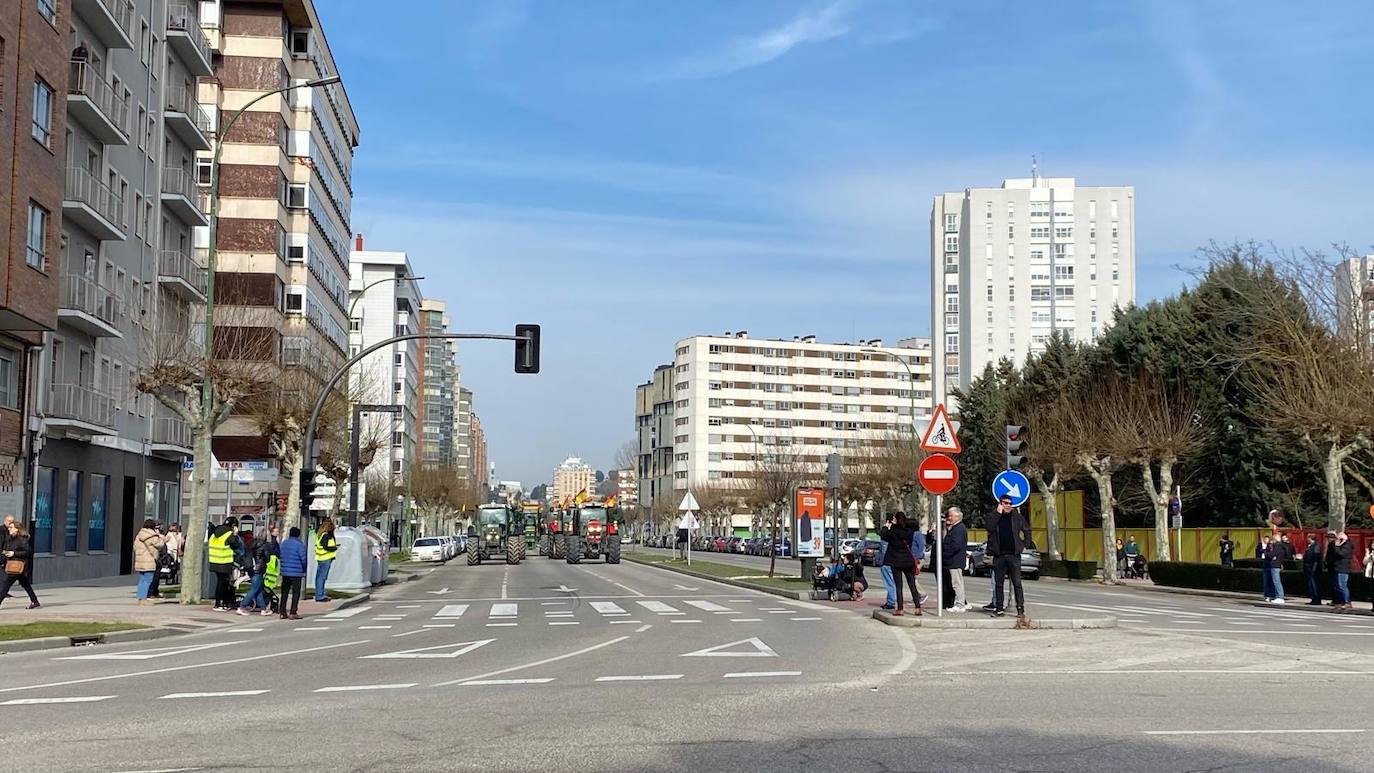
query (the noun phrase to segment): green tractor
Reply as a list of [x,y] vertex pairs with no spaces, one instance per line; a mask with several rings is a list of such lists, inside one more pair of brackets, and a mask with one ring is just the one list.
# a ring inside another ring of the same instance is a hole
[[526,552],[525,531],[522,514],[504,504],[495,503],[479,506],[475,525],[469,526],[466,553],[468,565],[476,565],[485,560],[493,560],[504,555],[506,564],[518,564],[524,559]]
[[583,558],[594,560],[604,555],[606,564],[619,564],[621,556],[621,538],[617,521],[614,514],[601,504],[586,504],[569,509],[565,530],[566,563],[579,564]]
[[541,536],[541,531],[543,527],[542,514],[542,507],[536,503],[524,503],[520,510],[524,526],[524,535],[527,553],[536,552],[541,555],[545,554],[545,546]]

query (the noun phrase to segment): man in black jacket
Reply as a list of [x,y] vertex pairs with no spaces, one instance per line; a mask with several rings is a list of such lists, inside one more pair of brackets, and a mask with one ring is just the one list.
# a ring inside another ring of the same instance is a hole
[[1315,538],[1309,536],[1303,556],[1302,564],[1307,587],[1310,598],[1309,605],[1322,605],[1320,587],[1323,557],[1321,546]]
[[987,553],[992,556],[994,580],[993,615],[1005,616],[1005,580],[1010,576],[1018,617],[1025,618],[1024,597],[1021,574],[1021,553],[1025,548],[1035,549],[1028,522],[1017,508],[1012,507],[1010,497],[1000,497],[998,506],[986,519],[988,537],[986,547]]
[[956,507],[950,507],[945,514],[946,531],[942,542],[941,565],[946,574],[946,582],[952,591],[953,597],[949,610],[956,613],[968,611],[969,607],[966,601],[963,579],[963,570],[967,560],[967,529],[964,523],[961,510]]

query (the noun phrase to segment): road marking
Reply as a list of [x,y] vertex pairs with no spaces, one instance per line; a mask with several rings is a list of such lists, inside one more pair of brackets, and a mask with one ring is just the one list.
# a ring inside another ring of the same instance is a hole
[[456,619],[461,617],[470,606],[467,604],[449,604],[442,607],[434,616],[435,619],[451,618]]
[[507,591],[509,575],[509,566],[507,566],[504,571],[501,589],[501,598],[504,599],[508,598],[508,593]]
[[800,676],[802,672],[798,671],[774,671],[770,672],[734,672],[724,674],[723,678],[754,678],[771,677],[794,676]]
[[421,628],[392,635],[395,638],[404,637],[416,634],[425,632],[425,628]]
[[319,693],[346,692],[355,691],[368,691],[398,689],[403,689],[417,686],[416,683],[398,683],[394,684],[354,685],[319,688],[312,692]]
[[267,693],[270,690],[245,690],[241,691],[199,692],[174,693],[160,696],[158,700],[189,699],[227,697],[254,696]]
[[652,628],[652,624],[645,624],[636,629],[634,633],[642,633]]
[[724,613],[729,613],[733,611],[723,606],[709,601],[699,600],[687,600],[686,604],[707,612]]
[[441,624],[424,624],[422,628],[449,628],[456,627],[456,624],[450,623],[443,623]]
[[438,590],[430,591],[425,592],[434,595],[440,595],[448,593],[450,589],[448,586],[446,586]]
[[687,624],[700,623],[704,621],[698,619],[675,619],[668,622],[675,624]]
[[98,702],[114,698],[116,696],[81,696],[77,697],[51,698],[37,698],[15,699],[3,702],[0,702],[0,706],[15,705],[31,705]]
[[896,676],[905,672],[914,664],[917,658],[917,651],[912,637],[894,627],[889,629],[897,638],[903,654],[888,675]]
[[[362,656],[358,659],[452,659],[477,649],[496,640],[487,639],[468,642],[460,642],[393,652]],[[446,650],[443,652],[435,652],[435,650]]]
[[769,610],[769,614],[793,614],[795,610]]
[[661,674],[657,675],[639,675],[605,676],[596,678],[595,682],[616,682],[639,681],[664,681],[681,679],[684,674]]
[[554,678],[526,678],[524,679],[511,679],[477,680],[466,681],[459,684],[462,686],[482,686],[515,685],[544,684],[554,681]]
[[781,611],[783,612],[790,611],[782,608],[764,608],[760,607],[758,611],[769,612],[777,612]]
[[747,603],[755,599],[726,599],[730,603]]
[[615,620],[609,621],[611,625],[612,624],[641,624],[641,621],[637,620]]
[[359,606],[335,611],[322,616],[321,619],[328,620],[338,620],[347,619],[372,609],[370,605],[368,606]]
[[418,604],[407,604],[403,605],[398,605],[397,608],[400,609],[413,609],[422,607]]
[[1297,627],[1312,628],[1319,627],[1315,624],[1301,623],[1287,623],[1288,626],[1293,627]]
[[1364,729],[1260,729],[1256,730],[1177,730],[1155,731],[1141,731],[1146,735],[1160,736],[1177,735],[1249,735],[1272,734],[1277,735],[1300,734],[1358,734],[1368,732]]
[[547,624],[550,626],[558,626],[577,625],[581,624],[577,621],[552,621]]
[[362,626],[359,626],[359,630],[388,630],[392,628],[392,625],[366,625]]
[[541,602],[541,606],[559,606],[567,604],[571,602],[563,601],[554,601],[552,602]]
[[1118,669],[1114,670],[1100,669],[1087,670],[1078,668],[1066,669],[1037,669],[969,671],[939,671],[940,676],[971,676],[1048,675],[1060,676],[1083,675],[1101,676],[1106,675],[1216,675],[1291,675],[1374,676],[1374,671],[1322,670],[1300,669],[1267,669],[1263,671],[1257,671],[1252,668],[1212,669]]
[[[728,643],[682,654],[681,657],[778,657],[777,653],[759,638],[752,637],[747,639]],[[747,645],[753,649],[746,651],[728,651],[728,649]]]
[[603,615],[630,615],[627,611],[619,605],[612,602],[591,602],[591,605],[595,611]]
[[259,628],[235,628],[233,632],[261,632],[265,629]]
[[564,583],[557,588],[552,590],[556,592],[567,593],[575,593],[578,589],[569,587]]
[[404,619],[405,615],[387,615],[385,616],[377,616],[372,618],[373,621],[396,621]]
[[676,609],[670,605],[660,601],[638,601],[637,604],[652,612],[661,615],[680,615],[685,613]]
[[512,617],[518,615],[518,605],[514,603],[498,603],[492,605],[489,614],[490,617]]
[[178,655],[237,644],[246,643],[246,639],[189,646],[164,647],[117,653],[107,653],[53,658],[53,660],[147,660]]
[[517,627],[519,623],[509,622],[507,623],[487,623],[486,627]]
[[792,621],[819,621],[823,619],[819,617],[794,617],[792,618],[788,618]]
[[751,622],[761,622],[761,619],[757,618],[730,618],[730,622],[738,623]]
[[1268,635],[1319,636],[1374,636],[1374,631],[1291,631],[1269,630],[1251,630],[1237,631],[1233,629],[1172,629],[1163,628],[1155,630],[1165,632],[1210,633],[1220,634],[1225,633],[1250,633]]
[[621,636],[616,638],[572,652],[559,655],[525,664],[510,667],[464,679],[452,680],[435,684],[434,687],[440,687],[464,683],[471,680],[481,680],[504,674],[548,664],[584,654],[628,640],[631,636]]
[[697,591],[701,588],[697,587],[690,587],[679,584],[675,584],[673,589],[684,591],[688,591],[690,592]]
[[575,613],[571,611],[552,611],[545,613],[545,617],[553,618],[570,617],[574,616]]
[[291,630],[299,632],[316,631],[326,631],[331,629],[327,626],[309,626],[305,627],[298,627]]

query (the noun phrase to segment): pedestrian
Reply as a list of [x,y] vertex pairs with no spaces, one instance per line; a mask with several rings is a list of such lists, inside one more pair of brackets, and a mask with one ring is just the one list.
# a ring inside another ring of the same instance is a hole
[[1363,573],[1366,578],[1374,579],[1374,541],[1368,545],[1363,561]]
[[905,616],[905,607],[902,583],[904,579],[911,592],[915,606],[914,615],[921,616],[920,595],[915,578],[916,559],[912,553],[913,529],[905,514],[899,511],[889,518],[884,528],[880,530],[880,536],[888,545],[883,564],[892,569],[896,608],[893,614],[897,616]]
[[160,589],[161,575],[160,570],[166,558],[166,529],[159,523],[155,528],[159,536],[162,540],[162,546],[158,551],[155,559],[153,572],[151,581],[148,588],[146,598],[151,599],[161,599]]
[[153,519],[146,519],[142,527],[134,537],[132,552],[133,558],[133,569],[138,575],[136,594],[137,604],[146,606],[155,603],[149,598],[153,580],[158,568],[158,559],[165,545],[163,538],[157,529],[157,522]]
[[1020,511],[1012,506],[1010,498],[1004,496],[999,499],[998,506],[987,518],[987,551],[993,558],[993,568],[995,585],[993,614],[1000,617],[1005,615],[1005,582],[1009,578],[1012,585],[1018,618],[1025,618],[1024,595],[1021,574],[1021,554],[1024,549],[1035,549],[1028,523]]
[[895,610],[895,597],[894,577],[892,568],[885,563],[886,556],[888,548],[888,544],[885,540],[881,540],[875,553],[874,562],[879,567],[880,575],[885,585],[886,593],[884,603],[881,608],[885,610]]
[[957,507],[952,507],[947,510],[945,517],[946,530],[942,545],[942,563],[948,585],[952,589],[953,599],[949,610],[958,613],[966,612],[970,608],[966,600],[963,579],[963,569],[967,559],[967,528],[963,521],[962,511]]
[[1232,568],[1234,565],[1234,556],[1235,544],[1229,536],[1229,533],[1223,533],[1219,545],[1221,567]]
[[[1322,605],[1320,588],[1323,558],[1322,546],[1315,537],[1308,538],[1302,561],[1304,576],[1310,600],[1308,605]],[[1328,555],[1331,544],[1334,540],[1334,533],[1328,533]]]
[[279,608],[278,596],[281,584],[280,565],[280,549],[279,528],[274,524],[269,528],[268,545],[267,549],[268,557],[264,573],[264,605],[263,616],[271,614]]
[[1284,603],[1282,594],[1281,579],[1279,568],[1275,566],[1275,559],[1278,549],[1270,535],[1263,535],[1259,544],[1256,548],[1255,558],[1261,561],[1261,565],[1264,597],[1266,602],[1277,603]]
[[220,525],[214,528],[207,542],[207,557],[210,570],[216,574],[215,611],[233,612],[235,605],[235,589],[233,581],[233,574],[235,567],[235,554],[242,550],[242,540],[236,535],[237,519],[231,515]]
[[279,550],[280,559],[279,563],[282,585],[280,597],[278,601],[280,619],[300,619],[298,609],[308,560],[305,544],[300,540],[301,533],[299,528],[293,526],[289,530],[287,539],[281,542]]
[[[11,514],[6,514],[3,518],[3,522],[0,526],[0,542],[8,536],[8,529],[11,523],[15,523],[15,517]],[[13,597],[8,592],[6,594],[0,595],[0,599]],[[27,568],[27,561],[26,563],[26,570]]]
[[33,589],[29,573],[32,556],[32,548],[29,533],[11,517],[7,517],[4,524],[5,532],[0,538],[0,553],[4,558],[4,576],[0,584],[0,603],[9,596],[9,592],[13,584],[17,582],[28,594],[31,603],[25,609],[39,609],[41,605]]
[[317,534],[314,554],[316,562],[314,601],[319,602],[325,602],[329,600],[326,594],[326,584],[331,566],[338,550],[338,544],[334,534],[335,526],[331,518],[326,517],[321,523]]
[[185,547],[185,537],[179,524],[170,524],[166,537],[167,557],[169,564],[168,578],[169,582],[179,581],[180,573]]
[[248,559],[247,563],[250,580],[248,589],[235,611],[240,615],[249,615],[258,610],[263,614],[270,614],[266,600],[265,585],[267,566],[270,559],[272,546],[270,541],[269,530],[266,526],[259,526],[248,549]]
[[1327,570],[1332,579],[1333,608],[1341,611],[1353,609],[1348,588],[1348,576],[1353,548],[1345,532],[1342,531],[1334,535],[1334,540],[1329,546],[1326,558]]
[[[911,547],[914,560],[913,576],[920,575],[924,565],[929,559],[927,548],[928,542],[926,538],[926,523],[929,519],[925,516],[921,516],[916,519],[907,519],[913,531]],[[918,585],[916,608],[923,608],[928,600],[928,595],[920,594]]]
[[1124,544],[1122,539],[1118,538],[1115,541],[1115,555],[1117,563],[1118,575],[1124,575],[1127,571],[1127,562]]

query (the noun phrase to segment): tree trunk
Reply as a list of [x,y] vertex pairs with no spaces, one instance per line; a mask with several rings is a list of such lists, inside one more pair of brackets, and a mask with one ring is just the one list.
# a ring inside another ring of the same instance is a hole
[[1346,499],[1345,484],[1342,467],[1345,458],[1350,454],[1338,444],[1333,442],[1328,447],[1327,455],[1322,464],[1328,500],[1328,518],[1327,529],[1339,533],[1344,531],[1346,523]]
[[283,515],[283,523],[282,532],[287,533],[291,527],[300,527],[300,477],[299,472],[303,464],[303,451],[299,449],[296,452],[281,460],[282,472],[288,476],[288,494],[286,511]]
[[194,458],[200,462],[192,468],[190,510],[183,526],[185,541],[179,598],[182,604],[198,604],[201,598],[202,569],[208,532],[208,517],[212,450],[211,446],[212,430],[202,422],[196,422],[192,425]]
[[775,572],[779,521],[780,519],[775,512],[770,518],[771,533],[770,554],[770,560],[768,576],[773,577]]
[[1061,543],[1057,513],[1057,496],[1062,489],[1062,471],[1056,467],[1052,482],[1047,482],[1043,472],[1037,471],[1033,476],[1045,507],[1047,528],[1046,543],[1046,552],[1051,560],[1062,560]]
[[1169,542],[1169,501],[1173,486],[1172,469],[1177,460],[1171,456],[1165,456],[1160,461],[1160,471],[1157,486],[1155,477],[1149,460],[1141,460],[1140,464],[1143,484],[1152,504],[1155,515],[1154,531],[1155,535],[1155,560],[1170,560],[1171,550]]
[[1090,473],[1097,486],[1101,505],[1102,533],[1102,569],[1104,582],[1115,583],[1119,579],[1115,551],[1116,532],[1114,516],[1114,498],[1110,471],[1101,471],[1094,469]]

